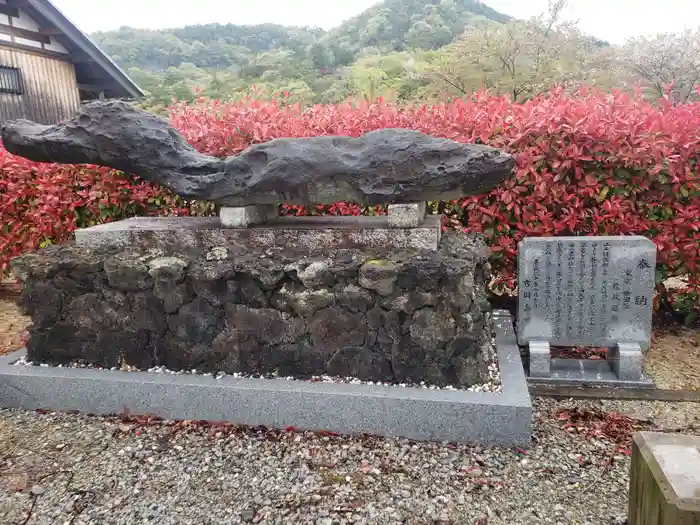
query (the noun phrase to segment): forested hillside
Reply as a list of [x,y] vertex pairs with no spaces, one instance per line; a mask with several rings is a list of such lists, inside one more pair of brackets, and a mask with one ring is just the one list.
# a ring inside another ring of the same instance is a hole
[[[407,76],[417,59],[423,61],[424,57],[411,57],[407,55],[381,56],[394,52],[426,53],[444,46],[459,38],[469,26],[483,21],[495,23],[508,21],[509,17],[475,0],[386,0],[328,32],[315,28],[288,27],[272,24],[250,26],[211,24],[164,30],[150,30],[125,27],[115,31],[94,33],[93,38],[111,56],[149,93],[153,104],[167,104],[172,97],[188,99],[195,87],[207,94],[227,98],[249,94],[253,85],[261,93],[288,92],[298,100],[320,102],[340,101],[351,95],[367,96],[372,92],[378,92],[386,74],[377,75],[377,62],[388,62],[389,76]],[[416,80],[408,79],[410,85],[403,88],[404,94],[413,94]]]
[[298,28],[269,24],[250,26],[245,26],[230,24],[208,24],[165,30],[152,30],[124,27],[114,31],[96,33],[91,36],[121,65],[128,68],[135,67],[150,71],[163,71],[170,67],[178,67],[184,63],[190,63],[202,68],[226,69],[233,66],[238,67],[245,67],[255,55],[275,50],[288,50],[294,52],[305,51],[322,37],[324,33],[321,29]]
[[366,50],[383,53],[416,49],[427,50],[436,49],[446,45],[462,35],[467,27],[479,21],[489,20],[502,23],[507,22],[510,17],[495,10],[476,0],[386,0],[328,32],[323,41],[337,55],[338,63],[347,64],[352,59]]
[[525,100],[556,85],[571,89],[588,84],[605,90],[645,87],[653,97],[663,96],[669,84],[674,84],[674,97],[681,101],[695,96],[695,79],[700,78],[700,32],[687,31],[676,35],[662,35],[654,39],[636,38],[623,47],[614,47],[579,32],[575,24],[565,22],[566,0],[553,0],[547,13],[527,21],[513,19],[476,0],[386,0],[327,32],[317,28],[288,27],[272,24],[250,26],[211,24],[164,30],[123,28],[108,32],[97,33],[92,36],[150,95],[140,104],[158,112],[176,99],[191,101],[200,95],[229,101],[253,95],[257,98],[280,98],[305,104],[342,102],[350,98],[373,100],[379,97],[398,102],[447,100],[482,89],[510,95],[514,100]]
[[507,23],[509,17],[492,9],[476,0],[386,0],[327,33],[317,28],[288,27],[272,24],[245,26],[230,24],[210,24],[163,30],[147,30],[125,27],[115,31],[94,33],[93,38],[122,65],[150,70],[160,70],[179,66],[183,63],[192,63],[198,67],[224,68],[245,65],[254,55],[275,50],[288,50],[301,55],[311,54],[319,68],[350,63],[361,53],[390,52],[411,49],[436,49],[448,44],[464,33],[465,28],[478,21],[489,20]]

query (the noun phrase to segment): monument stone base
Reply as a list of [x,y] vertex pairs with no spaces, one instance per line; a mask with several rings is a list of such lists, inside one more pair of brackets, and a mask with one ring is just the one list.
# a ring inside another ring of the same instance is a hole
[[199,375],[178,375],[148,372],[128,372],[82,368],[27,366],[12,364],[23,356],[23,350],[0,357],[0,407],[20,409],[72,410],[93,414],[113,414],[127,411],[131,414],[148,414],[170,419],[229,421],[236,424],[334,432],[344,434],[373,435],[488,445],[529,447],[531,438],[532,407],[513,329],[512,319],[507,311],[495,311],[491,318],[503,391],[496,393],[359,384],[224,377],[220,379]]
[[531,372],[528,376],[528,383],[535,385],[541,385],[585,387],[608,387],[649,389],[653,387],[653,382],[648,376],[642,373],[632,378],[621,379],[607,360],[572,359],[561,359],[553,358],[549,365],[550,371],[548,376],[533,376]]

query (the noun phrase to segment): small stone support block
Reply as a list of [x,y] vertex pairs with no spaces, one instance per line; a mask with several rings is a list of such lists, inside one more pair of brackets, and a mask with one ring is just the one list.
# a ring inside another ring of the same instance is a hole
[[545,378],[550,377],[551,371],[551,361],[550,344],[546,341],[531,341],[528,343],[529,349],[529,355],[530,377],[538,377]]
[[619,343],[614,347],[609,349],[607,358],[611,369],[620,381],[639,381],[643,376],[643,353],[640,345],[636,343]]
[[278,215],[278,209],[277,205],[250,205],[252,206],[232,207],[222,207],[220,210],[220,219],[222,226],[229,228],[245,228],[255,225],[264,223],[277,217]]
[[424,222],[426,215],[426,202],[417,202],[415,203],[391,204],[388,207],[388,212],[389,226],[393,228],[407,228],[418,227]]

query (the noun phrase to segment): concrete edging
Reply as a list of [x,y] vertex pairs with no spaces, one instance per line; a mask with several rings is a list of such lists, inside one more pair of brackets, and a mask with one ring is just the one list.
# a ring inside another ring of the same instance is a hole
[[299,381],[276,379],[238,379],[231,377],[217,379],[202,376],[12,365],[25,351],[19,351],[0,358],[0,405],[4,408],[41,409],[64,411],[72,410],[99,415],[120,413],[126,410],[133,414],[151,414],[170,419],[224,420],[251,426],[263,425],[280,428],[293,425],[296,429],[327,430],[342,434],[371,434],[383,436],[398,436],[421,440],[480,443],[486,445],[507,445],[530,446],[532,408],[510,313],[496,310],[492,315],[503,388],[501,393],[493,393]]

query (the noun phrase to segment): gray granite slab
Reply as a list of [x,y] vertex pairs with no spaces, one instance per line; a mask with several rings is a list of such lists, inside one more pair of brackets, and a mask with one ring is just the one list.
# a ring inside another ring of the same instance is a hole
[[300,429],[325,430],[346,434],[372,434],[384,436],[399,436],[421,440],[481,443],[487,445],[530,445],[532,409],[511,319],[507,312],[495,312],[494,329],[503,386],[502,393],[490,393],[350,384],[322,383],[276,379],[239,379],[228,377],[219,380],[202,376],[11,365],[24,354],[20,351],[0,358],[0,406],[7,408],[69,410],[98,414],[116,414],[126,410],[135,414],[147,413],[173,419],[225,420],[240,424],[279,427],[293,426]]
[[138,217],[77,230],[75,234],[76,245],[96,248],[104,246],[159,248],[198,246],[224,246],[259,249],[284,248],[318,251],[328,247],[343,248],[407,248],[437,250],[441,236],[441,216],[428,216],[418,228],[393,228],[386,216],[347,217],[317,216],[312,217],[280,217],[265,223],[245,228],[228,228],[223,225],[218,217]]
[[531,341],[529,344],[529,373],[530,377],[548,377],[551,373],[551,356],[549,343],[545,341]]
[[653,242],[644,237],[636,236],[526,238],[520,243],[518,253],[519,289],[517,334],[519,342],[524,345],[533,340],[546,341],[553,346],[600,346],[613,347],[618,343],[637,343],[644,349],[648,348],[651,336],[652,306],[657,248]]

